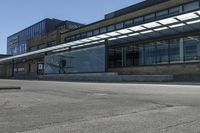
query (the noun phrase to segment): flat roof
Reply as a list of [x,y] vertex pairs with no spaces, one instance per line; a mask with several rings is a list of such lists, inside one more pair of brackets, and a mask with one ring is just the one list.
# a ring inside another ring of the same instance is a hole
[[[34,24],[32,24],[32,25],[25,28],[7,37],[8,38],[9,38],[18,34],[21,32],[22,32],[38,24],[48,20],[59,20],[57,19],[53,19],[55,18],[49,19],[51,18],[46,18]],[[64,20],[60,20],[58,21],[62,21]]]
[[170,0],[146,0],[141,2],[128,7],[115,11],[105,15],[105,19],[109,19],[120,16],[126,14],[134,12],[148,7],[158,4],[169,1]]

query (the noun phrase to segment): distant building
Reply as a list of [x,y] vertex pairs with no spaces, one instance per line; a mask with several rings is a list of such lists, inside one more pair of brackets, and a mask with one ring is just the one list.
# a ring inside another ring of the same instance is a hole
[[33,38],[36,37],[43,35],[52,31],[55,30],[56,26],[57,25],[62,22],[63,22],[62,20],[52,19],[47,18],[27,28],[12,35],[7,38],[7,54],[12,55],[17,55],[22,54],[27,52],[27,42],[28,40]]

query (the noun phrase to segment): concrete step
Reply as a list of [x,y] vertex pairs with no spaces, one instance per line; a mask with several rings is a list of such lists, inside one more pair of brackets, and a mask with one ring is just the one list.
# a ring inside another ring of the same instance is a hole
[[200,82],[200,74],[184,74],[180,75],[174,75],[173,78],[174,76],[174,81],[179,81],[177,82],[181,81],[185,81],[188,82],[186,81],[191,82]]
[[60,74],[52,75],[46,75],[40,76],[40,79],[47,80],[54,80],[71,81],[86,81],[103,82],[166,82],[173,81],[173,75],[124,75],[112,74],[106,73],[102,73],[100,74],[66,74],[58,75]]

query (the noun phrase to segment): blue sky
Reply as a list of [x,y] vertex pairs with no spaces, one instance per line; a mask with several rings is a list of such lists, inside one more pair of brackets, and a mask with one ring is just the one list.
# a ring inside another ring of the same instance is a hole
[[78,22],[87,24],[103,19],[104,15],[111,12],[125,7],[142,1],[144,0],[2,0],[0,3],[0,54],[5,54],[6,52],[6,47],[7,37],[12,34],[25,28],[45,18],[55,18],[65,20],[70,20]]

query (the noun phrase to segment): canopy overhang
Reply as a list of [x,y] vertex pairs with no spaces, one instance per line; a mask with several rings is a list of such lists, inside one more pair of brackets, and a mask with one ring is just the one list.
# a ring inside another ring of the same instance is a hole
[[22,54],[1,59],[0,58],[0,63],[11,61],[17,59],[44,53],[49,52],[59,52],[64,51],[69,49],[80,48],[86,46],[96,45],[97,44],[102,43],[106,40],[111,41],[113,41],[121,39],[125,39],[129,37],[134,38],[141,35],[146,35],[150,33],[160,33],[164,30],[169,30],[167,29],[173,30],[177,32],[176,28],[186,26],[192,27],[191,25],[195,24],[200,23],[200,10],[199,10],[179,15],[154,21],[130,27],[125,28],[118,30],[102,34],[71,42],[58,45],[35,51]]

